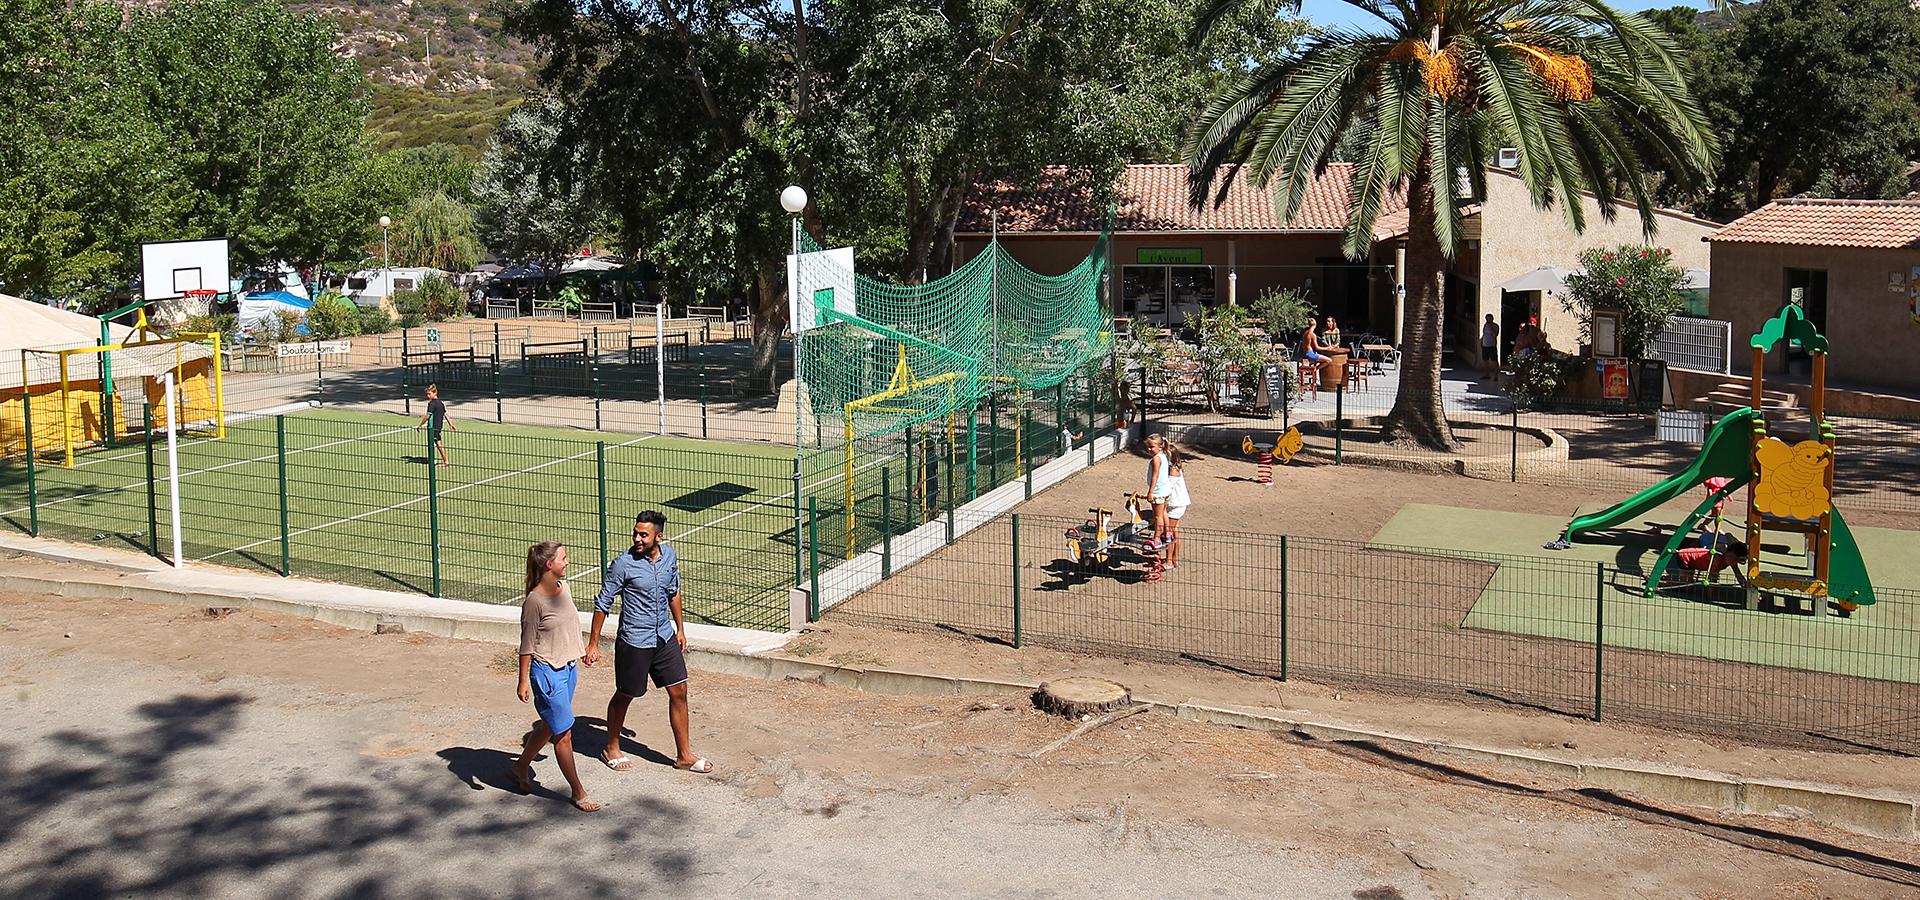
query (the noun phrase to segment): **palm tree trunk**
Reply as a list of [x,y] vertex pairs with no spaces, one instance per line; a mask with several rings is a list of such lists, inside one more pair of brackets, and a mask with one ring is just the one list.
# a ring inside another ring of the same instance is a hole
[[1407,239],[1405,321],[1397,394],[1383,429],[1382,440],[1399,443],[1410,442],[1433,450],[1450,451],[1458,446],[1445,417],[1440,370],[1443,314],[1442,275],[1447,261],[1435,230],[1435,209],[1431,183],[1424,157],[1409,182],[1409,229]]

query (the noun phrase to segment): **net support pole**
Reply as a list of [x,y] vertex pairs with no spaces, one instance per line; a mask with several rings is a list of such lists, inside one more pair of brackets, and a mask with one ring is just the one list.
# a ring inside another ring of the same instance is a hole
[[[101,378],[100,392],[101,402],[101,419],[103,426],[103,441],[108,448],[114,447],[113,439],[114,423],[112,411],[112,399],[114,392],[110,353],[102,353],[100,358]],[[108,317],[103,315],[100,319],[100,346],[105,347],[114,343],[111,338]]]
[[970,502],[978,497],[978,421],[979,405],[977,397],[969,407],[969,419],[967,427],[967,497]]
[[810,585],[808,600],[807,618],[810,623],[818,621],[820,609],[820,591],[817,534],[817,497],[808,497],[807,540],[809,561]]
[[988,433],[989,455],[989,490],[999,485],[998,474],[999,461],[998,448],[998,392],[989,395],[990,423]]
[[157,504],[154,469],[153,443],[152,439],[153,427],[152,409],[150,405],[143,404],[143,424],[145,475],[147,502],[147,517],[150,555],[156,558],[160,558],[157,524]]
[[[1593,687],[1593,721],[1602,721],[1604,665],[1604,601],[1606,589],[1606,563],[1597,561],[1594,569],[1596,573],[1594,607],[1594,664]],[[1754,376],[1756,385],[1760,380],[1757,370]]]
[[664,311],[664,297],[663,302],[656,304],[655,321],[656,369],[658,408],[658,434],[664,436],[666,432],[666,394],[664,372],[664,360],[665,352],[664,329],[665,320]]
[[275,415],[277,480],[280,521],[280,541],[281,559],[280,574],[284,577],[290,576],[290,521],[287,482],[287,463],[285,421],[284,415]]
[[595,430],[602,431],[602,419],[601,388],[598,373],[597,359],[589,358],[589,370],[593,399]]
[[23,422],[25,433],[25,448],[27,467],[27,476],[29,520],[29,536],[38,537],[37,468],[36,452],[34,444],[35,438],[32,415],[32,398],[30,380],[25,363],[26,353],[23,349],[22,357],[23,384],[22,388],[23,410]]
[[401,369],[403,393],[403,412],[407,415],[411,415],[411,393],[407,389],[411,387],[410,368],[409,329],[402,328],[402,365]]
[[65,464],[70,469],[74,464],[74,459],[68,359],[67,354],[59,353],[59,366],[61,390],[61,424],[64,448]]
[[800,455],[796,444],[796,455],[793,462],[792,482],[793,532],[795,588],[801,587],[804,579],[804,569],[802,543],[802,520],[801,516],[802,472]]
[[1089,467],[1095,464],[1097,439],[1096,431],[1097,409],[1097,375],[1090,366],[1088,373],[1087,410],[1087,459]]
[[213,357],[212,362],[215,408],[215,437],[222,440],[226,436],[225,427],[224,381],[222,371],[223,351],[221,334],[216,331],[212,336]]
[[493,324],[494,337],[491,366],[493,386],[496,400],[496,423],[504,423],[503,394],[501,380],[501,342],[500,325],[496,320]]
[[441,597],[441,579],[437,477],[438,459],[434,446],[433,435],[430,431],[427,436],[425,446],[428,469],[429,537],[429,545],[431,561],[431,580],[432,596]]
[[1289,570],[1288,538],[1283,533],[1280,537],[1279,556],[1279,680],[1287,681],[1289,658],[1288,574]]
[[179,410],[176,393],[177,387],[173,371],[167,371],[163,377],[167,422],[167,458],[170,510],[170,522],[172,545],[172,565],[176,570],[183,566],[177,449],[177,439]]
[[854,432],[854,421],[852,412],[848,410],[845,414],[843,477],[845,484],[845,559],[851,560],[854,554],[856,518],[855,459]]
[[[1024,469],[1024,499],[1031,500],[1033,489],[1033,465],[1031,451],[1031,442],[1018,437],[1016,442],[1022,444],[1021,456]],[[1031,411],[1023,408],[1021,416],[1021,434],[1031,429]]]

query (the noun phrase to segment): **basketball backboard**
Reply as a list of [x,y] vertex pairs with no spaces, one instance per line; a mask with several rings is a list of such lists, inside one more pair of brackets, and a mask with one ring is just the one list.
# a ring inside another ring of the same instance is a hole
[[229,241],[225,238],[158,242],[142,244],[142,299],[148,302],[181,298],[190,291],[211,290],[226,294],[230,284],[229,257]]
[[830,322],[820,312],[826,310],[853,316],[858,316],[853,249],[849,247],[787,255],[790,328],[797,335]]

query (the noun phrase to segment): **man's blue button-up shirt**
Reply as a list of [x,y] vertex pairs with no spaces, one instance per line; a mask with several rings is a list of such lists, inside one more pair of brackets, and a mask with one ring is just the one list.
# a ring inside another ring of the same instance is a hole
[[670,598],[680,593],[681,583],[676,554],[671,546],[660,544],[657,560],[639,556],[631,549],[614,558],[606,568],[602,587],[595,601],[595,609],[603,613],[610,612],[616,596],[621,600],[618,633],[619,640],[633,647],[648,648],[675,637],[676,631],[669,604]]

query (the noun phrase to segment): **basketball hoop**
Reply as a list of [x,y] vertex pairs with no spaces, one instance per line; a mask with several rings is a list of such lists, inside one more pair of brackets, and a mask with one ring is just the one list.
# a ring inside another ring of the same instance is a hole
[[189,300],[207,300],[217,296],[219,292],[213,289],[196,289],[194,290],[187,290],[182,292],[183,298]]

